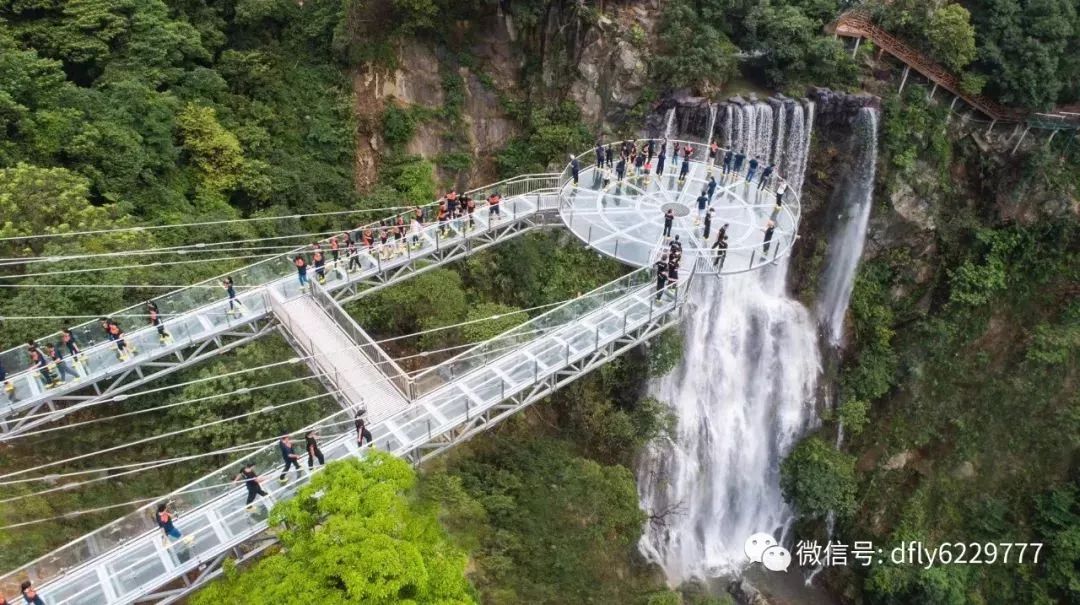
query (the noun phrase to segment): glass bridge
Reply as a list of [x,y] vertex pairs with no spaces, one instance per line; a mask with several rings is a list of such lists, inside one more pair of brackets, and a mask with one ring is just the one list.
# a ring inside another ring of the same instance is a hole
[[[496,189],[503,194],[503,221],[493,220],[478,202],[476,229],[455,225],[448,236],[439,236],[432,226],[424,231],[422,248],[389,261],[376,252],[364,258],[364,270],[353,275],[328,272],[326,288],[301,293],[288,255],[232,273],[261,286],[241,293],[248,315],[275,319],[283,329],[303,333],[334,329],[337,341],[351,342],[358,352],[351,365],[334,372],[378,374],[397,403],[370,417],[373,446],[418,463],[468,439],[675,324],[692,280],[759,268],[790,252],[800,212],[795,194],[787,196],[778,210],[769,191],[739,182],[719,183],[714,197],[713,232],[727,222],[730,246],[720,269],[695,217],[697,196],[711,167],[692,159],[689,179],[643,177],[604,186],[602,174],[582,155],[578,187],[573,186],[569,167],[560,174],[523,176],[469,192],[479,201]],[[596,250],[640,268],[416,375],[387,370],[386,355],[337,305],[337,300],[351,298],[501,241],[523,230],[552,223],[565,225]],[[22,580],[31,579],[49,605],[175,602],[221,573],[223,560],[254,557],[274,542],[265,521],[272,502],[290,497],[317,472],[304,469],[288,485],[266,482],[270,497],[252,513],[244,507],[246,488],[231,484],[238,462],[161,497],[178,514],[178,526],[188,540],[166,543],[152,518],[151,503],[0,578],[0,594],[15,595]],[[663,209],[677,209],[672,233],[684,241],[684,280],[659,292],[650,266],[662,251]],[[356,441],[351,409],[346,409],[296,433],[318,429],[328,461],[363,454]],[[178,341],[236,328],[198,319],[228,303],[194,299],[168,325]],[[275,443],[246,456],[267,479],[279,473],[280,458]],[[289,326],[296,319],[285,307],[299,303],[320,325]],[[768,255],[764,253],[761,232],[769,219],[776,225]],[[109,372],[112,352],[101,346],[103,361],[89,368]],[[132,340],[154,336],[153,327],[129,334]],[[302,355],[310,355],[316,345],[293,341]],[[326,313],[310,312],[310,304],[318,304]],[[343,385],[347,378],[338,374],[332,380]],[[31,372],[22,373],[23,380],[34,380]],[[126,362],[138,367],[140,356]]]

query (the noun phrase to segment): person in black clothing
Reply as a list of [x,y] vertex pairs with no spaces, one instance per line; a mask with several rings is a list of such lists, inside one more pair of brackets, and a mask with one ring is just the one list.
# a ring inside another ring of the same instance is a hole
[[368,445],[371,445],[373,440],[372,434],[366,427],[366,423],[363,417],[365,412],[362,410],[356,413],[354,422],[357,433],[357,444],[362,447],[365,443],[365,439]]
[[58,345],[50,344],[45,344],[45,354],[53,365],[58,369],[60,380],[62,382],[66,381],[69,374],[74,381],[80,378],[75,370],[64,361],[58,350]]
[[33,587],[31,580],[26,580],[22,582],[20,587],[22,596],[26,605],[46,605]]
[[234,478],[233,483],[243,480],[247,489],[246,507],[249,512],[255,509],[252,505],[257,496],[268,497],[269,494],[261,487],[261,480],[258,475],[254,470],[254,465],[250,462],[246,462],[238,475]]
[[763,171],[760,178],[759,183],[758,189],[759,191],[763,189],[767,186],[769,180],[774,170],[775,166],[774,164],[769,164]]
[[668,268],[667,256],[663,255],[654,265],[656,272],[657,285],[656,286],[656,300],[659,301],[662,297],[664,288],[667,282]]
[[148,315],[148,321],[150,325],[155,326],[161,343],[164,344],[171,342],[171,335],[167,332],[163,322],[160,317],[159,309],[156,303],[152,301],[147,301],[146,304]]
[[681,165],[678,181],[682,182],[686,180],[690,167],[688,159],[684,159],[683,163]]
[[578,159],[574,156],[570,154],[570,166],[572,174],[573,183],[575,187],[578,186],[579,180],[579,175],[580,165]]
[[316,274],[319,284],[324,284],[326,280],[325,277],[325,259],[321,248],[316,244],[312,259]]
[[715,266],[718,270],[722,269],[723,264],[726,257],[726,253],[728,245],[726,233],[729,225],[725,223],[718,232],[716,240],[712,246],[712,249],[716,251],[713,261]]
[[641,176],[643,172],[643,168],[645,161],[645,155],[640,153],[636,157],[634,162],[635,168],[635,176]]
[[669,259],[667,270],[667,278],[672,291],[674,292],[677,287],[677,283],[679,278],[678,275],[679,264],[680,258],[674,256]]
[[746,180],[748,182],[752,182],[757,169],[759,164],[757,157],[753,157],[750,161],[747,175]]
[[615,169],[618,181],[622,181],[624,177],[626,168],[626,161],[624,158],[620,158],[619,162],[616,165]]
[[[234,282],[230,275],[223,279],[222,285],[226,291],[228,296],[229,306],[228,312],[239,315],[243,313],[243,304],[238,300]],[[352,241],[347,238],[346,237],[346,241]]]
[[741,150],[734,156],[733,168],[733,172],[735,176],[739,176],[742,170],[742,166],[746,156]]
[[606,149],[605,157],[607,165],[609,169],[613,167],[614,159],[614,151],[612,145],[609,143]]
[[722,174],[725,178],[731,170],[732,166],[733,154],[730,149],[725,151],[725,153],[723,157]]
[[601,169],[605,164],[605,155],[606,151],[603,145],[599,143],[597,143],[595,151],[596,161],[596,166]]
[[81,351],[75,337],[70,328],[64,328],[61,332],[61,340],[67,349],[69,354],[75,363],[80,363]]
[[278,443],[284,464],[283,470],[279,476],[279,482],[284,483],[288,482],[287,473],[290,468],[294,466],[299,475],[300,467],[298,460],[299,456],[293,452],[291,438],[287,435],[283,435]]
[[683,247],[678,235],[675,235],[674,238],[670,244],[670,252],[673,256],[677,254],[680,258]]
[[697,216],[695,220],[695,224],[699,222],[704,216],[706,212],[706,207],[709,200],[706,194],[707,190],[703,190],[699,196],[696,201],[697,203]]
[[663,237],[670,237],[674,216],[673,210],[669,208],[664,214],[664,220]]
[[711,201],[715,193],[717,185],[716,179],[710,174],[707,184],[706,192],[707,192],[708,201],[712,202]]
[[666,157],[666,144],[661,145],[659,154],[657,157],[657,164],[656,173],[658,177],[661,177],[664,173]]
[[350,240],[346,246],[346,255],[348,258],[348,263],[346,269],[347,274],[355,268],[357,270],[362,270],[360,259],[357,248],[354,242]]
[[313,469],[315,459],[318,459],[320,466],[325,465],[325,458],[318,446],[317,439],[317,434],[313,431],[308,431],[305,437],[305,447],[308,457],[308,461],[307,465],[309,469]]
[[770,220],[767,224],[764,235],[763,246],[763,252],[767,254],[771,245],[771,241],[774,233],[775,225],[774,221]]
[[712,218],[715,209],[709,208],[704,218],[703,239],[707,241],[710,235]]

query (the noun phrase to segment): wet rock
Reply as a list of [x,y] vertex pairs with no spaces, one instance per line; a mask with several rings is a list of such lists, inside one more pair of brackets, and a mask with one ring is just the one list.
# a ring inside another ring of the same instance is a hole
[[932,230],[936,228],[933,216],[933,210],[928,199],[919,195],[911,185],[906,180],[898,180],[896,187],[889,195],[889,200],[893,208],[901,218],[923,230]]
[[952,477],[959,479],[970,479],[975,477],[976,472],[973,463],[969,461],[962,461],[952,472]]
[[903,468],[914,458],[914,453],[910,451],[904,451],[889,457],[881,467],[885,470],[898,470]]

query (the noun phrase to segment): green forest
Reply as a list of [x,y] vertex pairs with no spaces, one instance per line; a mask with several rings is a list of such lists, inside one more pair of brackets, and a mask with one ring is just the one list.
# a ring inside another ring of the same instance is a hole
[[[797,443],[779,469],[798,535],[825,539],[826,516],[834,513],[838,540],[1043,542],[1046,552],[1037,565],[831,568],[819,580],[841,604],[1080,604],[1080,398],[1077,387],[1080,344],[1080,145],[1076,132],[1036,133],[1020,151],[988,147],[918,85],[896,94],[900,67],[824,31],[849,5],[832,0],[672,0],[656,4],[624,0],[9,0],[0,6],[0,351],[110,313],[128,331],[147,325],[144,301],[208,279],[207,298],[226,296],[215,278],[439,196],[520,174],[561,169],[567,154],[640,132],[658,103],[676,93],[720,98],[743,93],[804,95],[810,85],[882,97],[873,231],[889,232],[862,259],[848,311],[848,346],[824,371],[835,407],[820,406],[821,425]],[[672,407],[649,396],[648,384],[681,363],[683,335],[676,328],[589,374],[475,439],[417,468],[382,453],[332,464],[268,516],[279,545],[244,566],[226,562],[223,576],[189,598],[189,603],[402,603],[732,605],[725,588],[695,582],[672,588],[637,548],[652,511],[641,510],[634,468],[647,444],[673,434]],[[66,488],[54,480],[4,483],[0,501],[0,569],[13,570],[149,501],[238,459],[236,454],[203,455],[241,443],[269,440],[340,410],[282,337],[271,335],[155,381],[137,397],[73,414],[48,430],[0,443],[0,469],[7,473],[47,464],[53,475],[190,455],[189,462]],[[480,342],[629,271],[561,231],[542,229],[348,303],[345,310],[411,372],[438,361],[425,353]],[[959,76],[966,92],[1024,111],[1076,110],[1080,92],[1080,7],[1075,0],[995,0],[979,3],[875,0],[863,6],[878,24]],[[642,67],[642,83],[629,102],[593,111],[576,92],[589,45],[630,50]],[[821,220],[842,157],[835,142],[815,134],[804,210]],[[791,268],[793,296],[813,304],[826,236],[809,231]],[[930,208],[930,235],[894,229],[896,200],[908,188]],[[371,86],[432,71],[432,101],[373,95]],[[433,65],[409,65],[407,49],[424,47]],[[508,123],[506,137],[481,136],[495,119]],[[260,414],[270,403],[300,404]]]

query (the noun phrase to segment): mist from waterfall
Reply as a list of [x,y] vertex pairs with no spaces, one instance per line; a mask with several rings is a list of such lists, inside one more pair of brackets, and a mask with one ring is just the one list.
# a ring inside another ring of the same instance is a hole
[[[638,488],[643,509],[664,521],[649,524],[640,542],[641,552],[664,569],[670,583],[737,572],[744,565],[743,543],[753,532],[773,532],[778,539],[792,515],[779,490],[779,463],[803,433],[818,422],[814,410],[815,387],[820,368],[816,323],[807,308],[786,295],[785,285],[788,259],[758,272],[723,277],[699,276],[692,290],[684,322],[684,358],[679,367],[650,386],[651,394],[674,408],[678,418],[674,437],[651,444],[638,467]],[[731,147],[796,170],[805,167],[812,127],[813,104],[784,99],[781,103],[726,104],[715,127],[722,140],[731,140]],[[798,190],[803,176],[780,168],[786,179]]]
[[825,264],[825,273],[817,306],[817,315],[831,346],[840,346],[843,338],[843,323],[854,285],[855,274],[863,251],[866,232],[872,205],[872,198],[876,169],[878,116],[877,111],[871,108],[861,108],[855,122],[852,154],[854,162],[841,180],[837,188],[839,215],[836,228],[828,241]]

